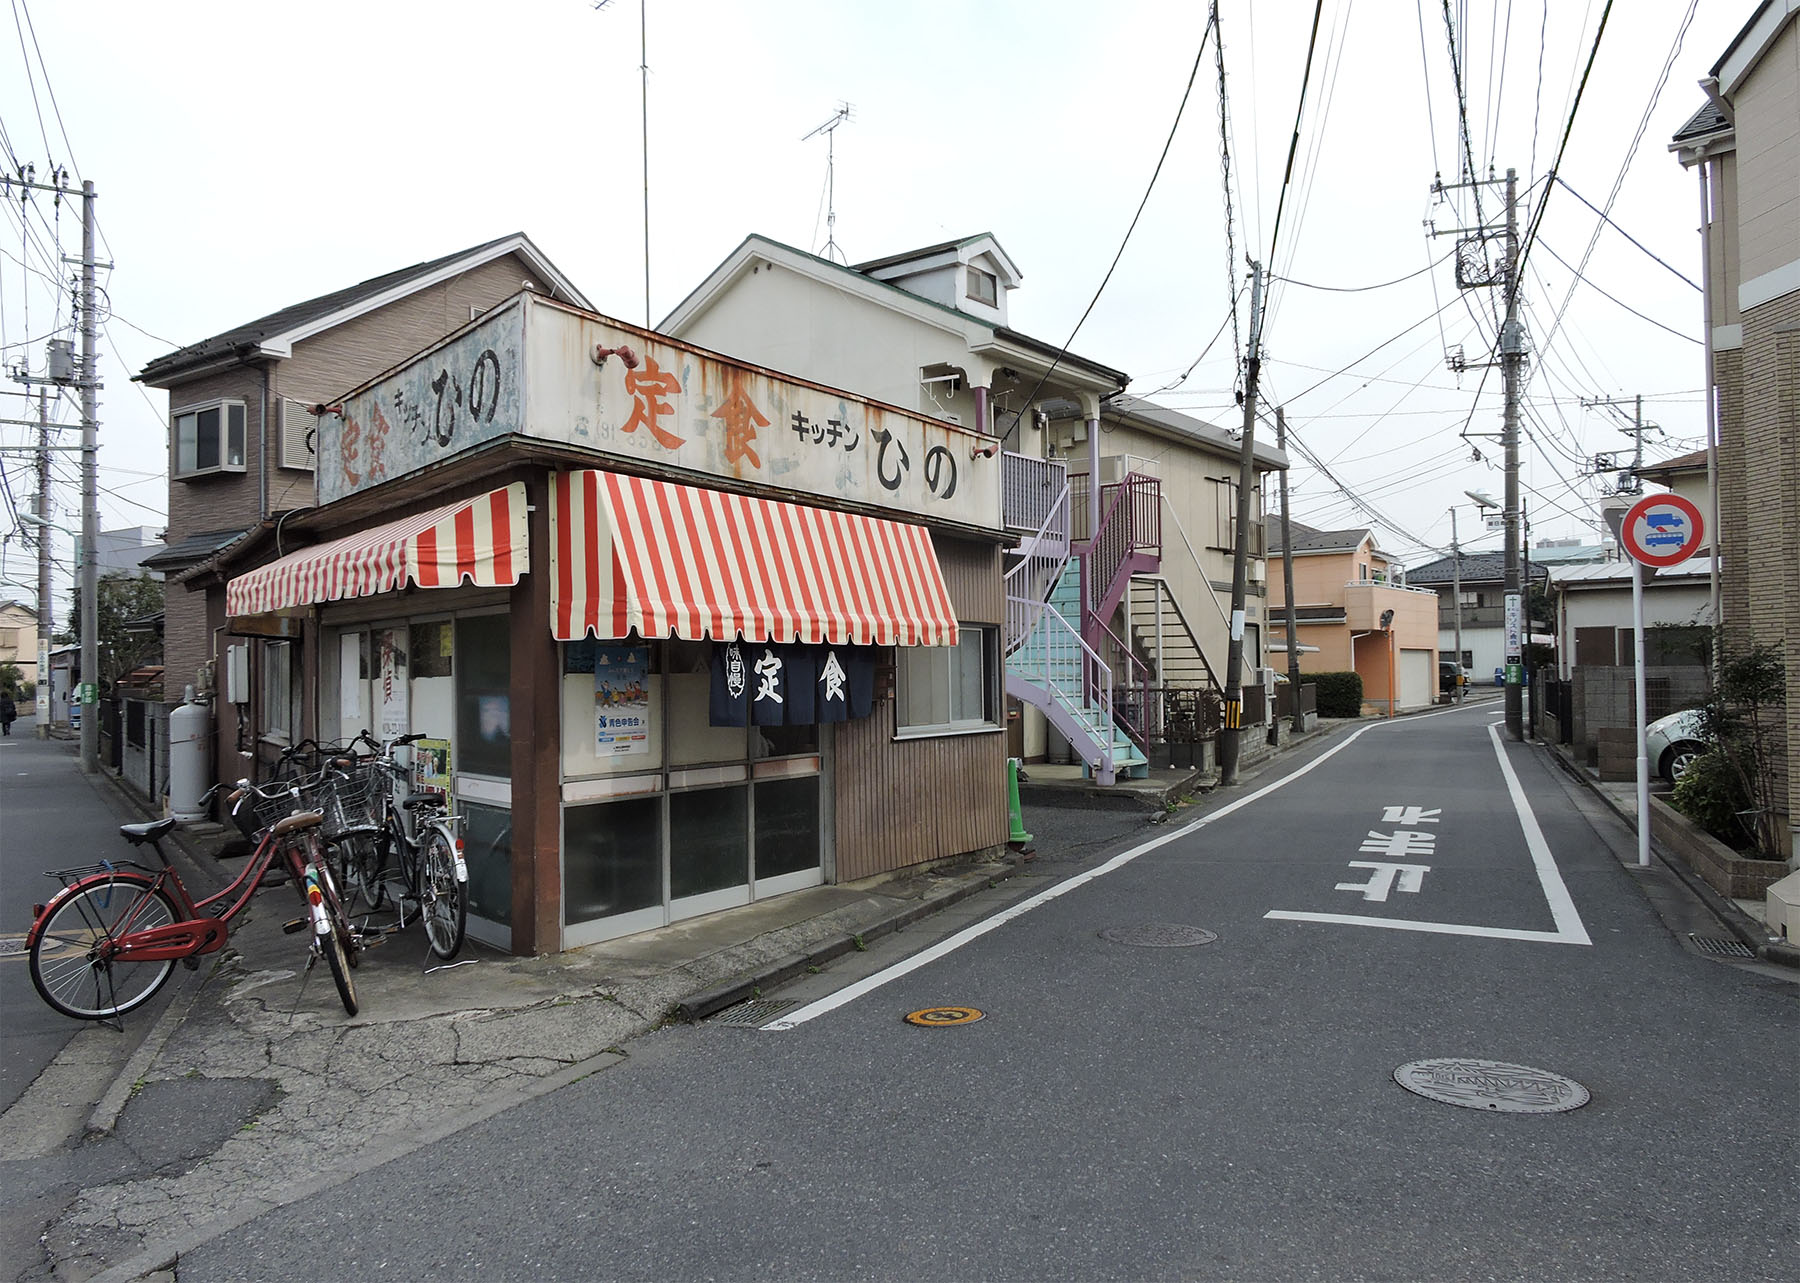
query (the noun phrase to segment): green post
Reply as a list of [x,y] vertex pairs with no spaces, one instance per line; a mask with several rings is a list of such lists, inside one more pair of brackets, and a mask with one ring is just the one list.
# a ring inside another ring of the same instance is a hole
[[1008,801],[1011,830],[1009,841],[1014,844],[1027,843],[1034,841],[1032,835],[1025,831],[1023,824],[1018,782],[1019,758],[1008,757],[1007,762]]

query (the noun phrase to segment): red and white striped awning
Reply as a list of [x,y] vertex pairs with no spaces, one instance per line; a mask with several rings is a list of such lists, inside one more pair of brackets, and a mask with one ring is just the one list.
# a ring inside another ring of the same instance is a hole
[[529,568],[526,503],[523,483],[514,483],[488,493],[296,552],[231,580],[227,588],[227,613],[231,618],[270,613],[311,604],[374,595],[412,583],[422,587],[456,587],[466,582],[479,586],[512,586]]
[[731,639],[915,646],[957,644],[958,624],[928,530],[921,526],[608,472],[578,471],[552,477],[552,631],[559,640],[623,638],[635,630],[642,638]]

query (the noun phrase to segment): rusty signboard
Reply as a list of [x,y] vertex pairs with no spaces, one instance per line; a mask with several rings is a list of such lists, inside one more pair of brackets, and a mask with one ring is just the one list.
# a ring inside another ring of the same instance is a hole
[[719,357],[600,317],[527,296],[347,400],[339,433],[322,432],[320,495],[323,502],[414,471],[509,433],[693,474],[791,491],[802,499],[837,501],[885,509],[914,518],[986,528],[1000,525],[1000,461],[993,439],[961,427]]

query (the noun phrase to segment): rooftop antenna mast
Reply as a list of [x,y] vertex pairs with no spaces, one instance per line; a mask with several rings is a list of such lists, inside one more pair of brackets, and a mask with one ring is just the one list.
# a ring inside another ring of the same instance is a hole
[[844,100],[829,119],[803,137],[801,141],[806,141],[823,133],[828,139],[827,189],[826,193],[828,234],[826,243],[821,253],[824,258],[831,260],[835,251],[837,260],[847,264],[847,257],[835,241],[834,164],[834,139],[836,129],[853,118],[853,106]]

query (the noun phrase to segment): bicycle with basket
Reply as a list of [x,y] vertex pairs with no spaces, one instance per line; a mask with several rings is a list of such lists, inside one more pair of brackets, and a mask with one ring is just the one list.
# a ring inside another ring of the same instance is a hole
[[[50,871],[62,888],[44,904],[35,906],[26,941],[30,976],[42,1000],[63,1015],[86,1020],[113,1020],[147,1002],[169,978],[177,961],[196,969],[199,957],[225,947],[231,925],[258,889],[293,883],[300,891],[307,914],[283,927],[290,933],[311,928],[306,975],[323,956],[347,1014],[360,1010],[351,970],[358,965],[362,941],[351,925],[325,854],[321,814],[301,807],[296,783],[256,785],[242,779],[229,797],[232,820],[255,844],[254,855],[234,880],[218,893],[195,900],[159,844],[177,825],[175,818],[120,826],[120,834],[135,847],[150,845],[160,868],[128,859]],[[207,792],[202,802],[209,806],[223,784]]]

